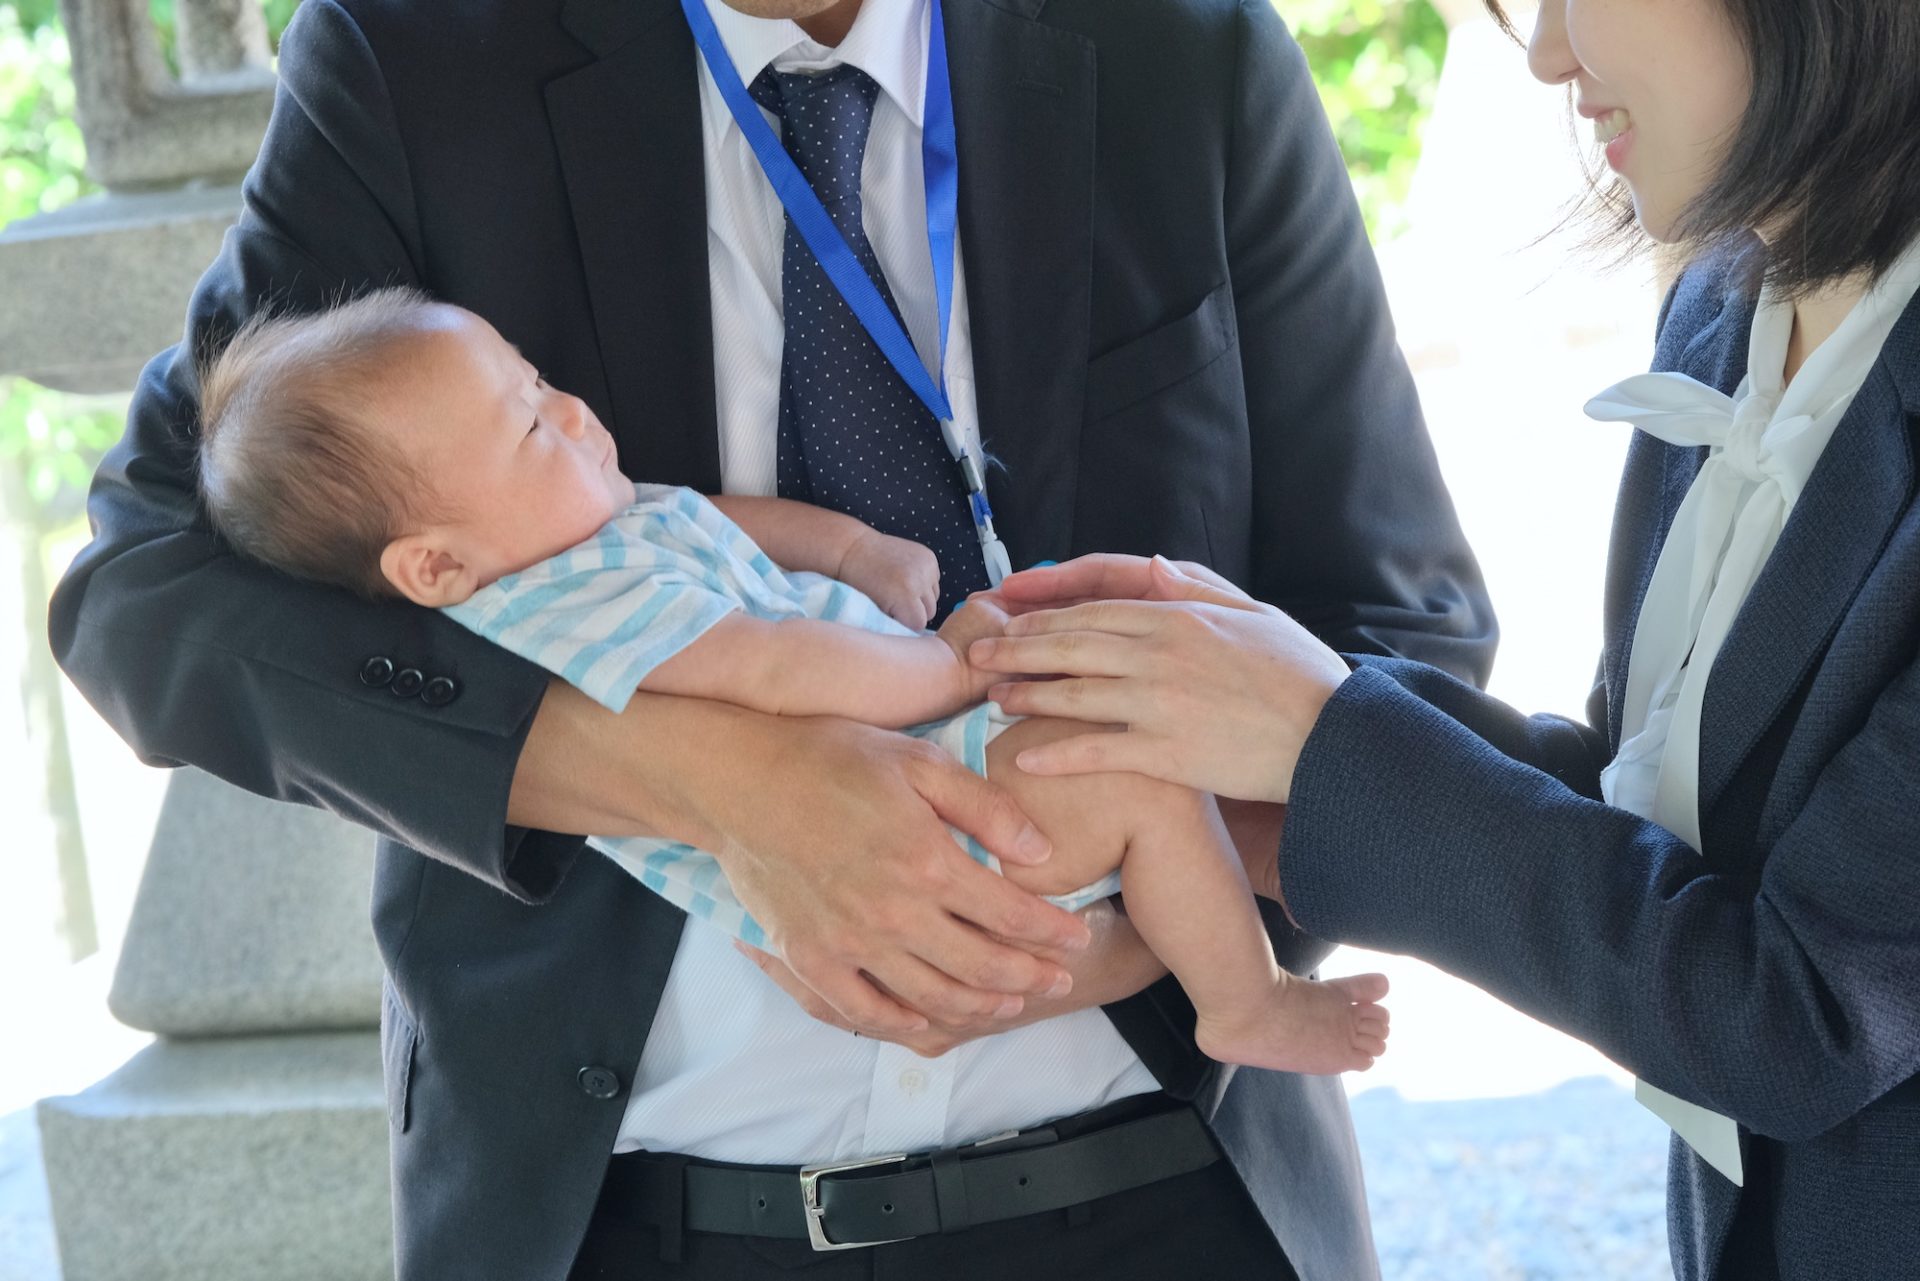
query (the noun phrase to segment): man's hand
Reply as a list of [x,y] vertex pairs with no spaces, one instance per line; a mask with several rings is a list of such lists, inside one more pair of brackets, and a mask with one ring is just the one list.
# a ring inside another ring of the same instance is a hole
[[883,534],[870,528],[863,531],[849,546],[834,577],[867,595],[891,617],[915,631],[924,630],[939,601],[939,568],[935,553],[916,542]]
[[699,793],[689,797],[694,843],[716,855],[736,892],[797,978],[849,1024],[896,1033],[1019,1014],[1027,997],[1064,996],[1073,986],[1068,969],[1047,958],[1087,947],[1088,926],[978,864],[954,841],[947,824],[969,834],[1004,861],[1019,864],[1043,863],[1051,847],[1003,791],[925,742],[853,722],[823,718],[757,718],[752,732],[690,747],[679,772]]
[[921,1030],[907,1032],[851,1021],[821,998],[777,958],[740,942],[735,945],[813,1017],[854,1034],[896,1042],[925,1057],[937,1057],[973,1039],[1131,997],[1168,973],[1126,917],[1117,912],[1110,900],[1090,905],[1079,914],[1091,932],[1092,944],[1084,951],[1059,957],[1075,978],[1072,993],[1064,997],[1030,999],[1018,1014],[1007,1018],[978,1017],[933,1022]]

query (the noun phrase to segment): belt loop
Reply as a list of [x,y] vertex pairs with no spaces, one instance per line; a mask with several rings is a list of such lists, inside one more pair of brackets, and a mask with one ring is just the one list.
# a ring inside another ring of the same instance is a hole
[[685,1189],[688,1160],[685,1156],[671,1155],[661,1158],[665,1169],[657,1184],[661,1200],[655,1220],[660,1234],[659,1254],[662,1262],[676,1264],[683,1261],[685,1224]]
[[973,1225],[959,1153],[952,1150],[933,1153],[930,1159],[939,1229],[943,1233],[958,1232]]

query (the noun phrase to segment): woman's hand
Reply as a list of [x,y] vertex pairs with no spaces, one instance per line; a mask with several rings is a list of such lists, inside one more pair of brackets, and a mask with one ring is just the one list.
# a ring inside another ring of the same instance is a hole
[[865,529],[848,547],[834,576],[865,594],[893,619],[917,631],[924,630],[939,601],[939,568],[935,553],[916,542]]
[[1301,748],[1325,704],[1348,674],[1346,662],[1276,608],[1255,601],[1210,574],[1204,578],[1160,558],[1094,557],[1009,578],[999,590],[1010,602],[1079,597],[1114,590],[1145,599],[1105,600],[1023,615],[1009,622],[1006,637],[976,642],[970,657],[976,666],[1010,675],[1063,677],[1057,680],[1012,682],[994,687],[992,697],[1010,712],[1126,725],[1122,733],[1089,733],[1021,752],[1017,764],[1035,774],[1135,771],[1236,799],[1287,802]]
[[1106,900],[1091,905],[1077,914],[1091,933],[1091,945],[1084,951],[1054,955],[1073,976],[1073,990],[1066,996],[1029,998],[1021,1012],[1011,1017],[958,1017],[936,1020],[916,1031],[850,1020],[804,983],[780,959],[740,942],[735,945],[814,1018],[858,1035],[895,1042],[925,1057],[937,1057],[968,1041],[1080,1010],[1112,1003],[1134,995],[1168,972],[1141,938],[1136,928]]

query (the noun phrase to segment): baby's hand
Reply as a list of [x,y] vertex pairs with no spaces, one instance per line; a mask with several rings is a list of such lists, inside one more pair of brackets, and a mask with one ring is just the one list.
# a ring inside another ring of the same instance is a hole
[[911,540],[885,535],[870,529],[862,533],[845,554],[836,577],[871,598],[892,618],[917,632],[924,630],[939,601],[939,567],[934,552]]
[[968,658],[970,647],[975,641],[1003,636],[1009,618],[1004,603],[993,590],[974,594],[953,611],[936,634],[953,649],[964,674],[965,702],[970,704],[983,699],[990,687],[1004,681],[1005,676],[974,668]]

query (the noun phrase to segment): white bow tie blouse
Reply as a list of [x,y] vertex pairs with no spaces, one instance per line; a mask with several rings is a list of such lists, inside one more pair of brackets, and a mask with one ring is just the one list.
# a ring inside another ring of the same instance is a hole
[[[1876,283],[1787,385],[1783,371],[1795,316],[1792,301],[1763,288],[1752,326],[1747,375],[1731,397],[1679,373],[1640,374],[1616,384],[1589,401],[1585,411],[1595,420],[1628,422],[1664,442],[1711,451],[1676,515],[1651,577],[1633,635],[1618,754],[1601,776],[1606,803],[1654,821],[1700,849],[1699,781],[1701,714],[1709,675],[1724,643],[1835,430],[1879,357],[1885,341],[1920,287],[1920,247],[1918,242]],[[1741,1182],[1740,1158],[1734,1122],[1639,1082],[1637,1095],[1718,1170]]]

